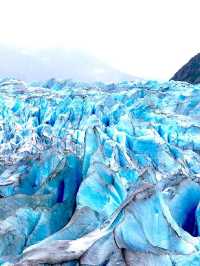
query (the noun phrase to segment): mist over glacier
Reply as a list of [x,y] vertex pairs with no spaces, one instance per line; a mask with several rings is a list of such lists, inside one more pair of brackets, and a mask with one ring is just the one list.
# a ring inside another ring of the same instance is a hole
[[52,79],[45,82],[28,83],[8,78],[0,81],[0,265],[146,265],[184,266],[200,264],[199,248],[200,220],[199,202],[200,198],[199,174],[200,168],[200,126],[199,121],[200,85],[192,85],[182,82],[173,81],[162,83],[154,81],[132,82],[126,81],[113,84],[76,82],[72,80],[60,80]]
[[119,82],[125,80],[142,80],[140,79],[117,69],[113,67],[85,51],[78,49],[66,49],[62,47],[53,48],[41,48],[39,49],[21,48],[13,46],[0,45],[0,46],[0,56],[1,60],[0,71],[0,77],[14,77],[27,82],[36,81],[42,81],[47,80],[53,77],[59,79],[64,79],[68,78],[85,82],[95,82],[99,81],[104,82]]

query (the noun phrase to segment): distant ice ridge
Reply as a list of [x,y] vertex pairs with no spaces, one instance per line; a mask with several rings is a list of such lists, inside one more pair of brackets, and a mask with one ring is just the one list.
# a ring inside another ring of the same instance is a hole
[[71,80],[59,81],[53,79],[46,82],[27,84],[21,81],[5,79],[0,81],[0,265],[69,265],[96,265],[179,266],[200,265],[200,184],[200,85],[193,86],[183,82],[171,82],[159,83],[155,81],[141,82],[123,82],[116,84],[95,83],[91,84],[76,82]]

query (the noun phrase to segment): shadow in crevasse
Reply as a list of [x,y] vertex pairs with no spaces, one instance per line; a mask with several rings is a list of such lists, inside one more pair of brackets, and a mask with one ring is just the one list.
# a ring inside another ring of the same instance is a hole
[[200,195],[200,185],[194,182],[183,182],[180,186],[175,196],[171,201],[169,205],[171,212],[172,216],[180,227],[184,230],[186,231],[193,236],[196,237],[200,235],[200,213],[199,209]]
[[187,214],[187,216],[183,224],[182,223],[182,228],[193,236],[196,237],[198,236],[198,228],[196,218],[196,210],[197,206],[196,206],[190,210]]

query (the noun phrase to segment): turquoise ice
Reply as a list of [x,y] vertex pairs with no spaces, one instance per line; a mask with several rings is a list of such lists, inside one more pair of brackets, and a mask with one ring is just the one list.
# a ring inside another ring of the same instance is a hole
[[200,125],[200,85],[192,85],[182,82],[171,82],[160,83],[155,81],[141,82],[122,82],[118,84],[109,84],[97,83],[91,84],[76,82],[69,80],[61,81],[51,80],[44,83],[27,84],[21,81],[6,79],[0,81],[0,265],[145,265],[149,266],[160,265],[170,266],[175,265],[181,266],[200,265]]

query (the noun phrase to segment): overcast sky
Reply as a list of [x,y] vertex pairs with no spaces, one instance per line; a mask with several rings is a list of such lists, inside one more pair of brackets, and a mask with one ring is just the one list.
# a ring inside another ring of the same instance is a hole
[[26,49],[35,49],[57,47],[66,47],[66,49],[74,48],[84,50],[101,59],[105,62],[121,70],[140,77],[158,79],[168,79],[185,63],[194,55],[200,51],[200,0],[78,0],[4,0],[0,0],[0,43],[20,47]]

